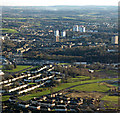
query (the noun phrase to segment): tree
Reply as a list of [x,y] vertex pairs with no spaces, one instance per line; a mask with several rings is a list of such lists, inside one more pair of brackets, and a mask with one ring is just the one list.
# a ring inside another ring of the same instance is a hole
[[15,62],[13,62],[13,63],[14,68],[18,67],[17,66]]
[[12,65],[4,65],[3,68],[3,70],[10,70],[14,69],[14,66]]

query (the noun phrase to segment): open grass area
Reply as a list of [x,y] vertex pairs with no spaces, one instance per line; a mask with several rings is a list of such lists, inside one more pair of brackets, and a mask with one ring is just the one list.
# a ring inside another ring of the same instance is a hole
[[6,72],[17,72],[25,69],[31,67],[31,66],[20,65],[16,65],[18,66],[14,69],[12,70],[3,70]]
[[2,28],[2,32],[11,33],[18,33],[18,31],[14,29],[4,28]]
[[31,99],[35,97],[39,97],[45,95],[50,94],[50,90],[44,90],[46,91],[39,92],[32,94],[27,95],[19,97],[19,99],[23,100],[24,101],[30,100]]
[[44,20],[44,19],[47,20],[51,20],[54,19],[52,20],[56,19],[55,20],[59,18],[54,17],[56,18],[40,18]]
[[68,63],[60,63],[57,65],[71,65]]
[[91,77],[87,76],[76,76],[75,78],[71,78],[72,80],[79,79],[89,79]]
[[35,19],[33,18],[8,18],[6,17],[2,19],[4,19],[12,20],[12,19],[16,20],[20,20],[31,19]]
[[88,76],[78,76],[74,78],[70,78],[66,81],[71,82],[77,82],[81,80],[86,80],[91,78]]
[[101,99],[103,102],[105,109],[118,109],[119,107],[119,97],[117,96],[111,96],[107,95],[102,98]]
[[[72,86],[81,84],[86,83],[98,82],[102,81],[111,80],[116,80],[116,78],[111,78],[113,79],[104,79],[90,80],[82,81],[70,83],[65,83],[61,84],[58,86],[53,88],[53,92],[55,92],[68,88]],[[30,94],[23,96],[19,97],[21,100],[26,101],[32,99],[34,97],[41,97],[39,96],[50,94],[50,90],[45,90],[45,91],[33,93],[34,94]],[[106,89],[105,88],[105,90],[106,90]]]
[[88,91],[89,92],[94,91],[103,92],[107,92],[110,88],[105,85],[101,85],[98,83],[91,83],[93,84],[89,84],[81,85],[70,89],[73,89],[79,91]]
[[111,70],[99,69],[101,70],[96,70],[96,72],[98,72],[102,71],[106,73],[107,74],[112,74],[117,75],[119,73],[115,70]]
[[112,74],[117,75],[118,73],[118,72],[111,70],[107,70],[106,73],[108,74]]
[[79,15],[76,15],[82,17],[86,15],[81,15],[83,14]]
[[30,85],[36,85],[38,83],[27,83]]
[[37,70],[35,69],[39,67],[40,66],[35,66],[27,70],[30,71]]
[[110,80],[117,80],[117,78],[113,78],[111,79],[102,79],[90,80],[82,81],[70,83],[64,83],[60,85],[59,86],[54,88],[54,91],[57,91],[62,90],[66,88],[71,87],[73,86],[82,84],[87,83],[100,82]]
[[101,99],[101,100],[108,101],[113,101],[118,102],[118,98],[120,97],[116,96],[109,96],[107,95],[102,98]]
[[75,19],[77,18],[67,17],[63,17],[63,19]]
[[8,96],[2,96],[2,101],[7,101],[8,100],[10,96],[6,95]]
[[0,69],[1,68],[4,66],[0,65]]

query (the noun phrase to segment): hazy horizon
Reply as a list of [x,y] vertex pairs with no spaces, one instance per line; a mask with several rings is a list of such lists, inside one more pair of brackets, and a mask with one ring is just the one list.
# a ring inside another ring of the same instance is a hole
[[[85,6],[89,6],[98,7],[100,6],[103,7],[101,6],[105,7],[103,6],[108,7],[106,6],[110,7],[108,6],[117,7],[119,6],[115,5],[58,5],[44,6],[37,6],[33,5],[29,6],[25,5],[17,6],[18,5],[15,6],[5,5],[2,7],[6,6],[5,7],[9,6],[7,7],[57,7],[55,6],[60,7],[62,6],[66,6],[70,7],[68,6],[77,7],[81,6],[81,7]],[[1,6],[1,5],[0,4],[0,6]]]
[[30,1],[18,0],[17,1],[15,0],[10,1],[12,0],[5,0],[0,2],[0,6],[61,6],[59,5],[72,6],[70,5],[75,6],[118,6],[118,2],[120,1],[116,0],[112,1],[114,0],[100,0],[102,1],[94,0],[85,0],[83,1],[79,0],[73,1],[75,0],[65,0],[67,1],[62,0],[58,1],[59,0],[43,0],[45,1],[39,0],[28,0]]

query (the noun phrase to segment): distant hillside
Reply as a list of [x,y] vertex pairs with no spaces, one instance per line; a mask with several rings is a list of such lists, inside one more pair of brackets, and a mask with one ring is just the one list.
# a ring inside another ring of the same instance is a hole
[[91,6],[93,5],[83,6],[74,6],[62,5],[58,5],[56,6],[3,6],[3,10],[5,8],[20,9],[31,9],[32,8],[38,10],[36,9],[41,10],[55,10],[53,11],[60,10],[76,10],[85,9],[98,10],[102,9],[103,10],[109,10],[114,9],[115,10],[119,8],[116,6],[93,6],[95,5]]

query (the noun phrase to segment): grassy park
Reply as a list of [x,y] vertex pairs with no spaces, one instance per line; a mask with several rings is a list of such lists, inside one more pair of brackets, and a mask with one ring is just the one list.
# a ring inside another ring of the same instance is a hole
[[111,96],[108,95],[104,96],[102,99],[101,97],[101,101],[105,102],[104,103],[104,107],[108,109],[118,109],[119,107],[119,96]]
[[[98,83],[93,83],[94,82],[100,82],[110,80],[115,80],[118,78],[114,78],[112,79],[103,79],[89,80],[76,82],[70,83],[63,83],[58,86],[57,86],[53,88],[53,92],[55,92],[66,89],[67,88],[73,87],[73,88],[77,87],[74,85],[80,85],[78,87],[82,86],[83,89],[85,87],[81,85],[85,83],[91,83],[89,85],[87,84],[84,85],[89,86],[86,90],[89,91],[89,90],[94,91],[92,90],[96,91],[105,92],[109,90],[109,88],[108,87],[104,85],[98,86]],[[35,93],[26,95],[24,96],[20,96],[19,99],[24,100],[24,101],[32,99],[34,97],[41,97],[39,96],[50,94],[50,90],[46,90],[44,91]],[[91,88],[92,87],[92,89],[88,89]],[[97,86],[95,85],[97,84]]]
[[21,65],[17,65],[17,67],[15,69],[11,70],[3,70],[6,72],[17,72],[25,69],[30,67],[32,66]]
[[103,92],[107,92],[110,88],[105,85],[102,84],[101,86],[99,83],[90,83],[92,84],[87,85],[89,84],[81,85],[70,89],[72,89],[80,91],[86,91],[91,92],[92,91]]
[[4,66],[0,65],[0,69],[1,68]]
[[106,71],[103,69],[99,69],[101,70],[96,70],[96,72],[105,72],[106,74],[110,74],[117,75],[119,73],[115,70],[106,70]]
[[107,95],[102,98],[100,99],[106,101],[111,101],[118,102],[118,96],[109,96]]
[[8,100],[10,96],[8,95],[4,96],[2,96],[2,101],[7,101]]
[[2,18],[8,20],[14,20],[12,19],[16,20],[20,20],[31,19],[35,19],[33,18],[12,18],[4,17],[6,18]]
[[45,95],[50,94],[50,90],[46,90],[44,91],[32,94],[30,94],[23,96],[21,96],[18,98],[22,100],[25,101],[29,100],[35,97],[39,97]]
[[70,65],[70,63],[60,63],[57,65]]
[[4,28],[2,28],[2,32],[11,33],[18,33],[18,31],[14,29]]
[[77,18],[67,17],[63,17],[63,19],[72,19],[73,20]]
[[88,76],[77,76],[74,78],[70,78],[66,81],[71,82],[77,82],[81,80],[87,80],[91,78]]

